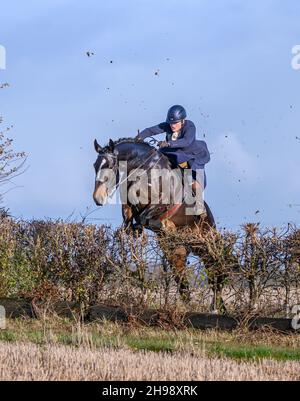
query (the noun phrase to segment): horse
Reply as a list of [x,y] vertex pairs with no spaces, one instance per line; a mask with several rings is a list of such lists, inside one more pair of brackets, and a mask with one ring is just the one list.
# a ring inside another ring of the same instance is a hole
[[[109,140],[109,144],[102,148],[95,139],[94,146],[98,155],[94,165],[96,177],[93,198],[97,206],[103,206],[107,201],[109,196],[119,187],[125,183],[127,193],[132,192],[136,195],[145,195],[142,201],[135,195],[134,201],[126,199],[122,206],[123,226],[125,230],[133,230],[140,233],[143,228],[149,229],[157,234],[163,253],[173,272],[182,299],[186,301],[190,300],[189,282],[186,273],[186,265],[189,252],[186,246],[180,246],[176,248],[162,240],[164,234],[174,230],[178,231],[189,226],[190,230],[195,230],[204,237],[208,231],[216,229],[215,220],[208,204],[204,202],[205,212],[200,216],[186,212],[189,207],[181,197],[180,202],[174,203],[174,195],[167,204],[151,203],[148,189],[152,186],[150,172],[155,171],[173,174],[174,167],[167,156],[160,150],[146,142],[142,142],[132,138],[121,138],[116,141]],[[222,285],[221,278],[211,276],[212,266],[204,266],[208,272],[208,280],[212,287],[214,293],[213,310],[221,308],[223,312],[227,311],[221,296]],[[140,181],[143,174],[147,184],[134,190],[135,181],[128,178],[140,170]],[[126,163],[126,179],[120,181],[120,163]],[[156,186],[157,197],[160,201],[163,196],[163,189],[161,183]],[[174,187],[174,180],[170,180],[171,194]],[[182,171],[179,178],[182,182]]]

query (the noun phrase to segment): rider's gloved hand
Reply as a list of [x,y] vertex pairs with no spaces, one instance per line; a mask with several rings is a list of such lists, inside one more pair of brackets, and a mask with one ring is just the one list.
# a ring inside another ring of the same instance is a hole
[[160,141],[158,142],[159,148],[168,147],[169,147],[169,143],[166,141]]

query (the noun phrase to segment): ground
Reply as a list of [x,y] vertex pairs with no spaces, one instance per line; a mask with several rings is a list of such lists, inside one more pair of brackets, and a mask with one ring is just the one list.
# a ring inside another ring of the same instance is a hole
[[55,318],[38,320],[24,319],[7,320],[7,329],[0,331],[0,380],[300,380],[300,339],[298,334],[277,334],[269,331],[259,332],[240,331],[224,332],[213,330],[204,331],[190,330],[175,330],[107,322],[84,324],[64,319]]

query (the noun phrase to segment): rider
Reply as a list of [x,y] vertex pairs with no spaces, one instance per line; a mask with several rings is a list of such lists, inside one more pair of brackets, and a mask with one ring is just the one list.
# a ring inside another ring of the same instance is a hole
[[196,128],[193,122],[186,119],[187,116],[186,111],[182,105],[173,105],[168,111],[166,121],[154,126],[145,129],[138,134],[136,138],[138,140],[143,140],[148,137],[166,132],[166,140],[158,142],[162,152],[168,156],[172,162],[184,168],[188,167],[192,169],[192,174],[193,180],[192,187],[194,192],[202,186],[197,180],[196,171],[202,169],[204,181],[203,185],[206,188],[206,177],[204,168],[206,163],[208,163],[210,159],[210,155],[205,141],[196,139]]

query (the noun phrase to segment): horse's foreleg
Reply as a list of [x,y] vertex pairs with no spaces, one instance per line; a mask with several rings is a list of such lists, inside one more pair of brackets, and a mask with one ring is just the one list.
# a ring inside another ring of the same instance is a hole
[[134,234],[134,235],[138,237],[143,233],[143,229],[142,225],[138,222],[134,224],[134,219],[136,219],[136,218],[132,209],[132,206],[128,205],[122,205],[123,224],[123,228],[124,228],[126,232],[130,232]]
[[123,226],[125,230],[131,229],[133,224],[133,212],[131,206],[125,204],[123,205],[122,206]]

